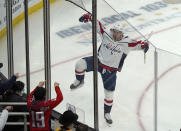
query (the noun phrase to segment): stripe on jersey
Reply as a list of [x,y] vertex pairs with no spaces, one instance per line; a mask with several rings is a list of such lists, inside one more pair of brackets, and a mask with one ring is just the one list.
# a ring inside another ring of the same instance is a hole
[[102,29],[102,25],[100,21],[98,21],[100,29],[101,34],[105,33],[104,32],[103,27]]
[[119,69],[111,67],[110,67],[103,64],[99,62],[99,65],[104,69],[111,71],[117,71]]
[[142,44],[142,41],[135,41],[135,43],[128,43],[128,47],[134,47],[139,44]]

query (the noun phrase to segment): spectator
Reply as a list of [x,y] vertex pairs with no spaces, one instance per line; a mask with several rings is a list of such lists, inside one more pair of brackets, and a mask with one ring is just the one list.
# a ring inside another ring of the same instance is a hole
[[[12,91],[7,91],[9,92],[5,94],[3,98],[3,101],[6,102],[26,102],[27,100],[28,99],[22,96],[24,92],[24,83],[20,81],[15,81],[17,82],[14,82],[12,89]],[[27,105],[14,105],[13,108],[13,112],[28,112]],[[24,116],[22,115],[17,115],[15,116],[11,116],[8,118],[8,122],[24,122]],[[24,131],[24,125],[12,125],[10,126],[5,126],[4,131],[8,131],[12,130],[16,128],[19,131]]]
[[6,106],[2,112],[1,116],[0,117],[0,131],[2,131],[2,130],[4,127],[8,118],[8,111],[10,111],[14,108],[11,106]]
[[3,63],[0,63],[0,68],[4,67],[3,66]]
[[50,131],[51,128],[50,123],[51,122],[50,119],[51,113],[54,107],[55,107],[63,100],[63,96],[61,91],[59,87],[59,83],[55,82],[54,85],[54,86],[57,96],[55,100],[49,100],[47,101],[45,100],[46,92],[45,88],[41,87],[44,85],[44,82],[39,82],[38,86],[31,92],[28,98],[27,102],[28,108],[29,106],[30,120],[30,131]]
[[[0,81],[6,81],[7,79],[0,71]],[[0,68],[4,67],[3,66],[3,63],[0,63]]]
[[71,131],[71,130],[73,127],[73,123],[75,123],[77,121],[78,117],[78,115],[74,113],[70,110],[66,111],[65,111],[61,117],[59,119],[59,123],[63,125],[64,126],[60,126],[59,129],[58,127],[56,131]]
[[0,95],[2,95],[6,92],[5,91],[12,88],[13,84],[19,76],[19,73],[15,73],[10,79],[4,82],[0,81]]
[[78,124],[77,128],[76,126],[76,131],[88,131],[88,126],[84,124]]
[[[3,99],[8,101],[9,102],[16,102],[21,101],[22,102],[26,102],[26,100],[27,98],[23,96],[26,96],[24,92],[24,88],[25,84],[21,81],[17,81],[15,83],[14,81],[12,88],[10,90],[6,90],[8,91],[4,94],[4,98]],[[9,97],[11,94],[11,98]]]

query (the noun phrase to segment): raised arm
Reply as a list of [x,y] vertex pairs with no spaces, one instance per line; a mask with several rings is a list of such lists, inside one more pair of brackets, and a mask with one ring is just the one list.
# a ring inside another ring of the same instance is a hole
[[143,41],[139,40],[141,41],[135,41],[128,43],[128,47],[130,47],[132,51],[133,50],[144,50],[144,54],[145,53],[148,51],[149,47],[149,43],[147,41]]
[[[87,13],[83,15],[79,18],[80,23],[81,22],[82,22],[86,23],[90,21],[92,21],[92,18],[91,14]],[[98,34],[103,35],[104,32],[103,27],[100,21],[97,20],[97,33],[100,33]]]
[[45,105],[48,106],[50,106],[50,108],[54,108],[55,107],[63,100],[63,96],[61,91],[59,87],[59,83],[55,82],[54,85],[55,90],[57,95],[56,99],[51,100],[47,101]]
[[14,83],[19,76],[19,73],[15,73],[10,79],[5,82],[0,83],[0,94],[2,94],[7,90],[12,88]]

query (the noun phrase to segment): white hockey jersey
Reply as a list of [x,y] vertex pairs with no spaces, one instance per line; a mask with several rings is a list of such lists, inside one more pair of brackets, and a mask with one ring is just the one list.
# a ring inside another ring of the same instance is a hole
[[99,61],[102,65],[104,69],[104,67],[109,70],[120,70],[122,67],[125,59],[128,53],[132,50],[140,50],[144,48],[143,46],[143,42],[141,41],[136,41],[129,39],[129,37],[128,36],[124,36],[122,40],[118,41],[114,41],[113,38],[112,31],[108,30],[103,30],[103,29],[100,22],[98,22],[98,33],[100,34],[102,38],[102,42],[99,48],[98,53],[98,57]]

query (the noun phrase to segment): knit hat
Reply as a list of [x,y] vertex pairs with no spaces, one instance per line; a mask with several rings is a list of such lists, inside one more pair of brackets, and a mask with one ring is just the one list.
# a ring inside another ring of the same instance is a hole
[[0,68],[4,67],[3,66],[3,63],[0,63]]
[[78,117],[78,115],[74,113],[70,110],[66,110],[68,111],[65,111],[61,117],[60,116],[59,121],[62,125],[67,126],[68,126],[73,123],[77,121]]

